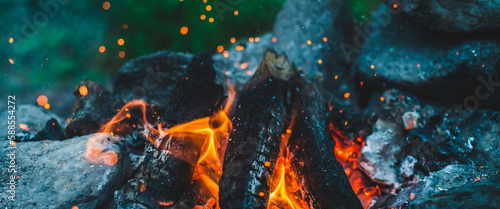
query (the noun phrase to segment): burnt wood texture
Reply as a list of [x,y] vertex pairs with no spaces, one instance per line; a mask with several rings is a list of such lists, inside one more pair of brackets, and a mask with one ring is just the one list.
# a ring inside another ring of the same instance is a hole
[[325,114],[328,111],[325,106],[320,92],[314,83],[310,83],[297,73],[292,79],[293,86],[292,91],[293,111],[291,128],[292,132],[287,145],[291,164],[297,175],[307,202],[310,208],[321,209],[331,208],[340,209],[363,208],[360,202],[355,194],[345,173],[340,163],[336,160],[334,151],[335,143],[329,132],[327,118]]
[[[230,135],[227,148],[225,153],[222,176],[219,182],[220,207],[224,209],[243,208],[266,208],[269,196],[270,180],[278,157],[281,139],[281,135],[288,125],[286,121],[286,107],[287,81],[290,74],[291,66],[286,56],[277,54],[269,50],[265,54],[262,62],[254,75],[248,82],[238,97],[238,101],[232,121],[234,128]],[[271,162],[271,166],[265,167],[265,161]]]
[[[147,142],[143,158],[122,190],[117,199],[116,208],[143,208],[150,209],[171,208],[179,205],[179,201],[189,192],[193,172],[201,153],[203,145],[198,142],[200,135],[187,133],[161,135],[154,129],[147,130],[149,139],[153,139],[152,143]],[[221,109],[221,104],[225,98],[223,87],[214,83],[215,77],[215,71],[212,66],[213,62],[208,54],[202,54],[194,57],[189,66],[186,76],[181,79],[172,93],[161,121],[163,128],[169,127],[213,115],[214,111]]]

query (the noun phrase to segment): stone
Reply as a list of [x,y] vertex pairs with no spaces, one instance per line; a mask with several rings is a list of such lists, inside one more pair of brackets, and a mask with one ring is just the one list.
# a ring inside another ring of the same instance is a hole
[[[112,137],[107,134],[94,134],[61,141],[38,141],[18,143],[13,149],[6,140],[1,142],[0,149],[2,153],[13,153],[14,163],[8,164],[11,157],[6,154],[1,156],[1,167],[6,168],[12,164],[17,172],[11,172],[7,169],[1,169],[2,176],[7,177],[0,180],[0,188],[4,191],[9,190],[8,177],[13,175],[15,179],[15,202],[8,200],[9,193],[3,191],[0,195],[0,208],[10,207],[31,209],[42,208],[69,208],[73,206],[80,208],[100,208],[113,198],[114,191],[121,187],[125,181],[128,174],[126,170],[129,166],[128,154],[120,138]],[[93,147],[100,149],[100,154],[92,156],[101,159],[100,163],[91,163],[87,157],[88,141],[94,142]]]
[[[413,20],[418,23],[428,27],[432,29],[449,32],[467,32],[481,30],[500,29],[500,1],[494,0],[411,0],[399,0],[395,6],[400,9]],[[394,2],[394,0],[384,0],[385,3]]]
[[48,120],[43,130],[39,131],[33,138],[29,139],[30,141],[51,140],[62,140],[66,139],[66,136],[64,130],[60,125],[56,119],[52,118]]
[[371,180],[379,184],[387,185],[396,188],[400,185],[398,178],[398,174],[396,166],[397,159],[396,156],[401,150],[401,144],[404,143],[404,139],[402,131],[395,123],[379,119],[375,124],[373,129],[373,133],[366,138],[366,145],[362,148],[359,159],[359,165],[361,170],[370,177]]
[[[27,136],[24,138],[29,138],[45,128],[47,121],[53,118],[60,124],[64,126],[67,122],[50,110],[47,110],[42,107],[37,106],[28,104],[23,104],[21,105],[17,105],[16,108],[15,120],[17,124],[16,125],[16,131],[20,132],[24,131],[23,135]],[[4,139],[7,135],[7,132],[9,124],[7,119],[9,115],[7,111],[3,111],[0,115],[5,120],[0,120],[0,128],[5,131],[0,132],[0,138]],[[20,126],[22,124],[26,125],[26,130],[21,129]]]
[[185,53],[178,53],[166,51],[160,51],[155,53],[137,58],[127,62],[115,75],[113,87],[113,93],[126,102],[136,99],[140,99],[148,101],[152,103],[161,104],[165,104],[170,96],[173,89],[177,83],[185,74],[187,70],[187,66],[192,58],[193,55]]
[[[465,109],[472,110],[484,107],[498,110],[500,99],[500,61],[500,35],[493,33],[467,34],[449,34],[429,30],[409,20],[404,14],[393,14],[383,5],[373,14],[373,19],[386,19],[387,25],[372,25],[377,30],[367,35],[360,30],[357,35],[363,43],[359,56],[353,64],[356,82],[364,82],[363,86],[358,87],[361,100],[366,100],[372,93],[388,88],[396,88],[410,92],[429,99],[450,103]],[[362,105],[366,105],[366,101],[360,101]]]

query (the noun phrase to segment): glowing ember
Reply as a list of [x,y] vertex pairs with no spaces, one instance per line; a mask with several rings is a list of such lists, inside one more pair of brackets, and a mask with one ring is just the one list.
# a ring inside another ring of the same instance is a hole
[[104,53],[106,49],[105,46],[100,46],[99,48],[99,52],[102,53]]
[[277,42],[277,38],[276,37],[272,37],[272,42]]
[[319,59],[318,62],[318,64],[322,64],[323,60],[322,62],[322,59]]
[[13,43],[14,39],[13,38],[9,38],[9,43]]
[[245,62],[241,64],[241,69],[246,69],[248,67],[248,63]]
[[124,39],[120,38],[120,40],[119,38],[117,42],[118,44],[119,45],[123,45],[124,43]]
[[206,15],[202,14],[200,17],[201,20],[205,20],[206,19]]
[[76,206],[74,206],[70,209],[80,209]]
[[125,56],[125,52],[124,51],[120,51],[118,55],[120,58],[124,58]]
[[187,26],[183,26],[180,30],[180,32],[183,36],[184,35],[188,33],[188,27]]
[[41,106],[43,106],[48,103],[48,98],[44,95],[40,95],[37,99],[37,104]]
[[10,58],[9,57],[9,62],[12,64],[14,64],[14,60]]
[[88,94],[88,88],[87,90],[86,86],[83,86],[83,85],[79,87],[79,91],[80,95],[85,96]]
[[28,129],[27,125],[26,125],[22,123],[20,125],[19,123],[19,128],[20,128],[24,130],[28,130]]
[[345,98],[349,98],[350,97],[350,93],[348,92],[347,91],[344,95]]
[[207,5],[206,8],[207,11],[211,11],[212,10],[212,6],[211,5]]
[[241,51],[245,48],[241,45],[238,45],[234,48],[238,51]]
[[238,10],[235,10],[234,13],[235,17],[236,16],[239,14]]
[[224,51],[224,47],[221,45],[220,44],[217,48],[217,51],[221,53]]
[[341,132],[330,122],[330,131],[333,137],[336,142],[335,150],[335,154],[337,159],[341,164],[348,178],[355,193],[358,197],[363,205],[365,209],[369,208],[372,201],[377,200],[380,195],[380,190],[379,186],[375,184],[363,174],[358,168],[359,160],[358,158],[362,148],[365,144],[365,139],[361,137],[357,137],[353,139],[344,138]]
[[46,109],[50,109],[50,104],[45,104],[44,107]]
[[110,7],[110,2],[104,2],[103,4],[103,8],[104,10],[108,10]]
[[214,18],[210,17],[209,20],[209,22],[212,22],[210,23],[214,22]]
[[107,165],[111,166],[115,165],[118,161],[118,156],[116,152],[112,151],[108,151],[104,153],[103,158],[103,162]]

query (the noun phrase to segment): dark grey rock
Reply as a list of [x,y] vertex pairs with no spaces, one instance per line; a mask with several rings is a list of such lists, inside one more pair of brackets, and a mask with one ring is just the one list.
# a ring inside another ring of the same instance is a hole
[[129,101],[136,99],[141,99],[159,104],[165,104],[170,96],[171,92],[177,83],[186,73],[187,66],[192,58],[192,55],[183,53],[177,53],[165,51],[159,51],[159,52],[134,59],[128,62],[117,72],[113,86],[113,93],[119,96],[122,100]]
[[[410,16],[412,20],[433,29],[452,32],[465,32],[483,29],[500,29],[500,1],[496,0],[397,0],[397,6],[406,14]],[[393,0],[383,0],[387,3],[396,2]]]
[[62,140],[66,139],[66,136],[64,130],[57,121],[56,119],[52,118],[48,120],[44,128],[44,129],[39,132],[32,138],[28,141],[52,140]]
[[[363,81],[364,85],[358,89],[361,93],[360,100],[367,99],[372,92],[390,87],[394,87],[415,93],[427,98],[451,103],[455,103],[471,110],[480,107],[487,107],[499,110],[500,96],[500,35],[492,33],[472,34],[453,34],[431,31],[422,26],[414,23],[401,14],[391,14],[383,5],[374,15],[374,19],[385,19],[388,23],[386,27],[378,27],[378,31],[374,32],[369,36],[357,34],[364,43],[359,56],[353,65],[358,82]],[[366,101],[361,101],[360,104],[366,104]]]
[[[74,206],[81,208],[99,208],[113,197],[113,193],[125,182],[127,174],[126,170],[129,165],[128,155],[125,148],[119,138],[104,134],[96,134],[60,141],[42,141],[18,143],[14,150],[7,141],[2,141],[0,147],[1,153],[1,167],[8,168],[10,160],[8,154],[15,151],[14,158],[16,172],[9,173],[8,169],[2,169],[1,173],[3,177],[0,181],[0,188],[4,191],[0,195],[0,208],[10,207],[31,209],[40,208],[70,208]],[[97,156],[101,158],[101,163],[94,164],[89,162],[85,156],[88,142],[93,136],[95,140],[93,146],[103,152]],[[15,202],[8,200],[9,181],[12,174],[15,178]],[[102,162],[108,152],[114,152],[118,156],[116,163],[111,166]]]
[[[434,172],[429,176],[423,177],[417,182],[412,182],[405,186],[395,195],[385,195],[377,204],[374,208],[404,208],[408,209],[413,208],[474,208],[470,206],[482,205],[488,206],[484,208],[493,208],[490,206],[498,205],[499,199],[498,193],[500,187],[498,187],[500,172],[498,168],[483,166],[476,166],[468,165],[455,164],[447,166],[441,170]],[[486,187],[481,189],[478,187]]]
[[[51,112],[51,110],[47,110],[42,107],[33,105],[17,105],[15,117],[16,117],[16,132],[25,132],[22,134],[27,136],[24,138],[30,138],[38,132],[43,130],[45,126],[47,121],[53,118],[58,121],[60,125],[65,125],[67,122],[57,115]],[[0,113],[0,117],[4,119],[0,121],[0,128],[5,131],[0,132],[0,138],[4,138],[7,134],[8,126],[9,126],[7,118],[9,114],[6,110],[5,112]],[[18,126],[21,124],[25,124],[28,130],[24,131]]]

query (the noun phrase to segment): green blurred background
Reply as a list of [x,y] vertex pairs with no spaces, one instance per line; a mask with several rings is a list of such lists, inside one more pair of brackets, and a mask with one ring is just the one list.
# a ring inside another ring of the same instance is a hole
[[[19,95],[42,94],[49,91],[70,91],[80,80],[88,79],[109,85],[113,74],[128,60],[160,50],[168,50],[182,52],[198,52],[208,49],[215,49],[218,45],[229,46],[232,36],[237,39],[257,36],[271,30],[276,16],[285,0],[263,0],[243,1],[236,5],[230,5],[227,0],[159,0],[139,1],[128,0],[112,1],[50,0],[0,0],[1,16],[0,26],[1,38],[0,51],[2,75],[4,81],[0,92],[2,96],[11,93]],[[359,24],[369,20],[371,12],[379,6],[381,0],[349,0],[350,9]],[[187,34],[182,35],[180,31],[184,25],[188,28]],[[47,10],[39,2],[52,3]],[[118,44],[119,38],[124,40],[123,46]],[[105,50],[102,54],[98,48],[105,46]],[[212,6],[211,10],[207,12],[207,5]],[[121,50],[124,57],[119,56]],[[223,12],[218,8],[227,9]],[[205,14],[205,19],[200,18]],[[235,15],[234,10],[239,12]]]

